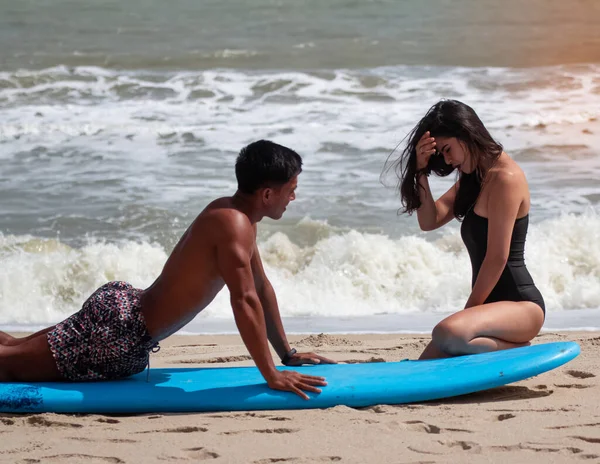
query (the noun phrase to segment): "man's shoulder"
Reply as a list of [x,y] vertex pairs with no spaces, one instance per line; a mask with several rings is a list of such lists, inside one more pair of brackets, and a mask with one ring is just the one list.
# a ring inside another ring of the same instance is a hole
[[208,228],[220,242],[222,239],[246,236],[253,237],[253,233],[254,229],[249,219],[245,214],[238,210],[225,204],[211,204],[200,214],[196,220],[196,226],[202,229]]

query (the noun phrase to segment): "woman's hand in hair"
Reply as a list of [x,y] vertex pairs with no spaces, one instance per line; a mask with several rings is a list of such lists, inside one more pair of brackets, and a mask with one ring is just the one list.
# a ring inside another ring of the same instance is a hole
[[417,144],[416,149],[416,167],[418,172],[426,168],[429,162],[430,157],[436,152],[436,143],[434,138],[430,136],[430,132],[426,131],[422,136]]

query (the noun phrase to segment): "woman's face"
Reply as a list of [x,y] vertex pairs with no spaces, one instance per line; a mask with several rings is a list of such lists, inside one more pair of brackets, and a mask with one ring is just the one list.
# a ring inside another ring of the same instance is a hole
[[473,172],[475,168],[473,160],[468,151],[464,143],[463,143],[454,137],[435,137],[436,147],[437,151],[443,156],[446,163],[453,166],[456,169],[464,173],[469,173]]

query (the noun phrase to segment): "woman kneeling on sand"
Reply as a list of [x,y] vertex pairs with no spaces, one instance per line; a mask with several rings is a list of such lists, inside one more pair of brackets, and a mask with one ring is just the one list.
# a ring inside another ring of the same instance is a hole
[[[400,181],[400,194],[405,213],[416,212],[421,230],[429,231],[442,227],[453,219],[461,221],[461,235],[470,256],[472,267],[472,290],[464,309],[446,318],[436,325],[432,333],[432,340],[419,359],[427,359],[493,351],[527,345],[539,333],[545,318],[544,301],[524,263],[524,246],[529,222],[530,196],[525,174],[517,164],[491,136],[473,109],[459,101],[443,100],[433,106],[410,133],[408,143],[396,166]],[[456,169],[459,171],[458,180],[445,194],[435,201],[430,190],[428,176],[432,172],[444,177]]]

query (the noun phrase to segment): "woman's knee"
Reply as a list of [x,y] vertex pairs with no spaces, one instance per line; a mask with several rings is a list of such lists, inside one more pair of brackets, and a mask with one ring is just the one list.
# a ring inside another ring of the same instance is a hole
[[435,326],[432,332],[432,341],[441,350],[451,355],[455,355],[463,353],[470,340],[469,336],[462,325],[450,319],[442,321]]

